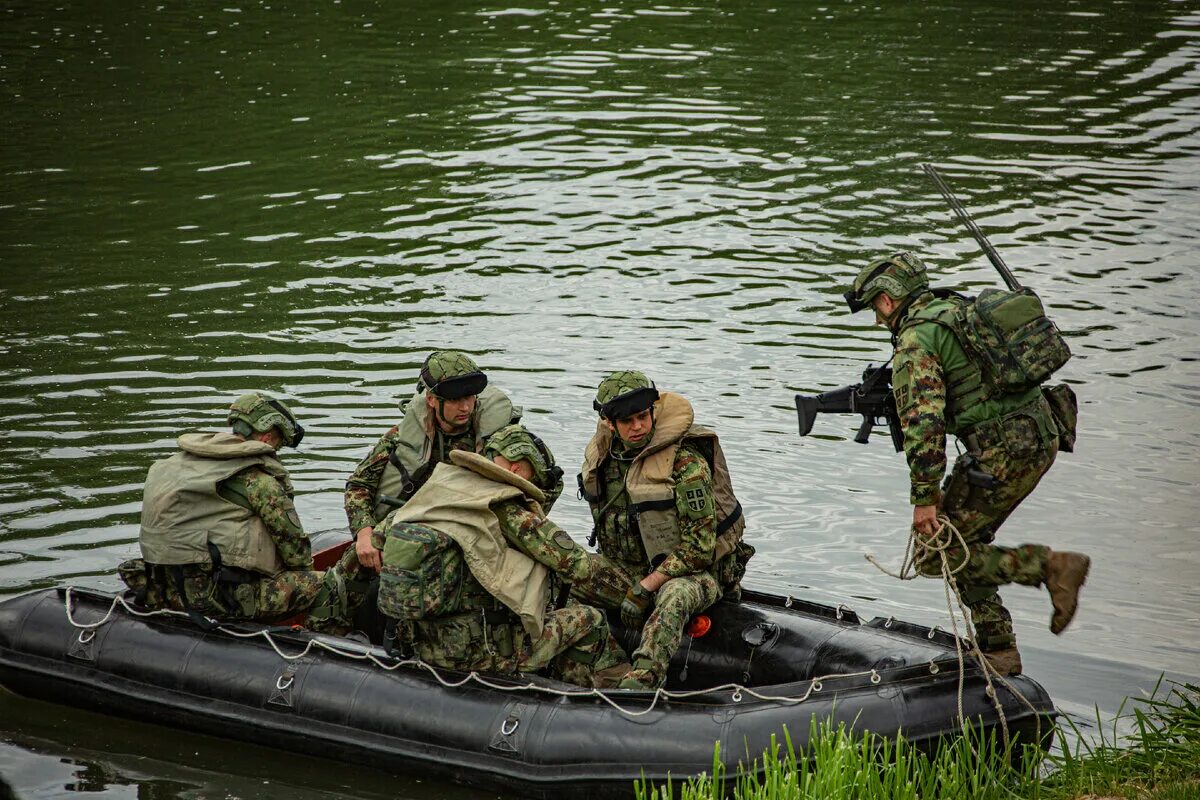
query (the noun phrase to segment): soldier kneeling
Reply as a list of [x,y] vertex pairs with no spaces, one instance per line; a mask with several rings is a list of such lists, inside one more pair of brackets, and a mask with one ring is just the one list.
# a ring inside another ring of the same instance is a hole
[[595,608],[572,602],[559,609],[551,606],[552,597],[567,594],[551,590],[557,580],[588,579],[595,561],[570,536],[547,519],[542,504],[561,491],[561,472],[545,444],[518,424],[496,431],[480,455],[462,450],[450,453],[451,464],[438,464],[425,484],[402,507],[388,515],[374,531],[375,545],[384,552],[378,604],[381,612],[390,619],[391,643],[433,665],[457,670],[505,673],[548,671],[553,677],[587,687],[611,687],[629,668],[628,660],[611,636],[603,614]]

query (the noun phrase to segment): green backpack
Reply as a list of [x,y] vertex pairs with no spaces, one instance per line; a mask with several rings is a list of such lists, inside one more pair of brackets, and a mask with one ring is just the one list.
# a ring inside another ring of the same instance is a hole
[[1041,300],[1032,290],[1025,288],[1009,291],[990,288],[982,291],[976,299],[961,306],[959,320],[959,338],[964,347],[980,367],[984,384],[1003,394],[1022,392],[1042,384],[1069,360],[1071,353],[1067,343],[1054,323],[1047,317]]
[[390,618],[400,620],[419,620],[457,612],[462,604],[462,590],[468,569],[461,550],[451,537],[426,526],[412,523],[398,523],[390,525],[385,520],[381,572],[377,604],[381,613]]

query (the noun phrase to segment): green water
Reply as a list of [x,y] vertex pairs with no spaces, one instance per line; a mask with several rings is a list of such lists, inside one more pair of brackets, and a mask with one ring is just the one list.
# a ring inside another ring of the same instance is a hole
[[[936,162],[1021,279],[1045,296],[1077,355],[1062,373],[1081,396],[1081,440],[1001,533],[1001,542],[1033,541],[1092,553],[1095,563],[1078,620],[1063,639],[1050,636],[1046,595],[1015,587],[1006,593],[1030,671],[1069,713],[1114,712],[1119,699],[1168,675],[1200,677],[1199,503],[1198,224],[1200,217],[1200,10],[1189,2],[821,3],[816,2],[437,4],[338,2],[242,4],[17,2],[0,7],[0,596],[66,582],[115,589],[114,565],[135,551],[141,479],[180,431],[214,426],[232,395],[259,388],[288,397],[310,432],[301,451],[287,453],[307,529],[342,527],[342,481],[398,413],[427,351],[448,345],[472,351],[567,466],[578,462],[594,421],[590,403],[598,379],[611,368],[638,367],[687,396],[722,435],[759,554],[750,571],[754,586],[932,624],[946,622],[939,585],[895,582],[863,561],[865,551],[898,563],[908,516],[904,466],[881,435],[866,449],[852,443],[851,419],[820,419],[820,438],[797,438],[791,395],[842,385],[887,356],[887,335],[840,303],[843,286],[873,254],[904,248],[923,252],[940,282],[974,291],[998,280],[917,166]],[[82,782],[105,797],[386,795],[443,796],[448,792],[332,766],[299,776],[281,753],[234,760],[241,747],[181,735],[147,753],[162,731],[0,697],[0,773],[20,797],[55,797]],[[585,506],[565,497],[554,516],[580,539],[587,528]]]

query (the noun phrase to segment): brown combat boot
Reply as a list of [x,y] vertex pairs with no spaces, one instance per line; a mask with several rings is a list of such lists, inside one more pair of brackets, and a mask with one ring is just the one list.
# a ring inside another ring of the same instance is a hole
[[991,668],[995,670],[1000,676],[1016,676],[1022,674],[1022,662],[1018,649],[1014,646],[1002,650],[987,652],[982,652]]
[[1086,580],[1090,567],[1090,558],[1084,554],[1072,552],[1056,552],[1052,551],[1047,560],[1045,581],[1054,609],[1050,625],[1051,632],[1057,635],[1062,633],[1072,621],[1077,609],[1079,592]]

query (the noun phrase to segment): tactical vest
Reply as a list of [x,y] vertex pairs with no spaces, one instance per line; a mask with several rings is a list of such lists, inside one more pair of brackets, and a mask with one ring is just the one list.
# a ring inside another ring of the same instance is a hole
[[[395,506],[377,500],[382,494],[405,502],[427,481],[436,463],[433,450],[437,433],[436,422],[426,402],[427,390],[423,389],[407,402],[399,430],[398,441],[381,476],[375,496],[376,502],[373,511],[376,521],[381,521]],[[487,438],[500,428],[519,421],[523,409],[513,405],[507,395],[498,388],[488,385],[478,396],[470,426],[475,432],[475,451],[480,453]]]
[[[550,573],[547,568],[510,546],[501,531],[499,519],[492,507],[495,503],[510,499],[533,499],[537,513],[544,494],[534,485],[477,454],[454,450],[450,455],[452,464],[437,463],[428,482],[403,506],[391,514],[384,524],[390,530],[398,530],[401,523],[417,523],[446,535],[461,549],[464,560],[472,575],[486,591],[519,617],[523,626],[532,638],[539,636],[543,630],[545,610],[550,598]],[[400,570],[415,559],[398,538],[392,548],[392,561]],[[405,598],[382,598],[386,585],[381,581],[381,610],[387,605],[400,610],[415,605]],[[453,611],[453,598],[442,597],[421,605],[432,610]],[[388,546],[395,537],[389,537],[384,550],[384,561],[389,559]],[[432,547],[429,556],[439,551]]]
[[184,434],[178,438],[180,452],[152,464],[145,483],[139,542],[143,560],[158,565],[213,565],[208,546],[210,542],[218,549],[223,565],[237,567],[269,576],[282,572],[283,565],[266,525],[255,513],[220,496],[217,484],[249,467],[256,466],[286,484],[288,473],[269,444],[224,433]]
[[[680,544],[680,527],[677,515],[673,474],[676,455],[680,446],[686,442],[703,454],[712,472],[717,536],[714,564],[733,551],[744,533],[745,523],[741,507],[734,494],[729,470],[716,433],[694,423],[694,411],[686,398],[672,392],[662,392],[654,407],[655,427],[651,441],[636,455],[627,472],[625,484],[631,510],[647,557],[653,562],[657,556],[668,554]],[[593,437],[587,446],[580,478],[581,493],[595,512],[604,505],[604,466],[609,457],[613,434],[602,418]]]
[[951,294],[914,306],[897,331],[924,322],[932,322],[950,330],[968,357],[969,368],[947,378],[948,395],[961,407],[991,398],[1024,393],[1042,384],[1071,358],[1069,347],[1055,325],[1046,315],[1040,298],[1030,289],[1007,291],[988,288],[973,299]]

